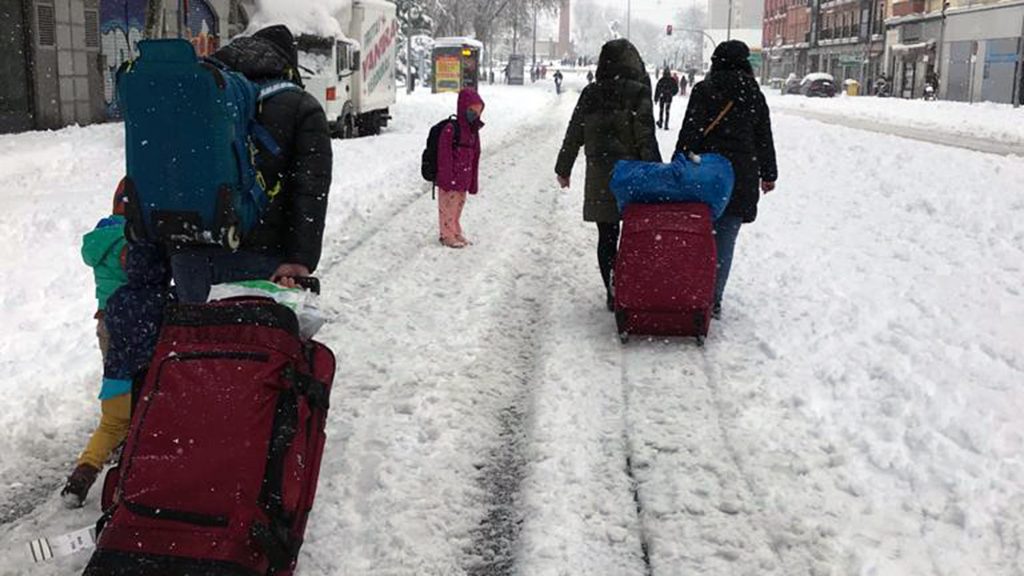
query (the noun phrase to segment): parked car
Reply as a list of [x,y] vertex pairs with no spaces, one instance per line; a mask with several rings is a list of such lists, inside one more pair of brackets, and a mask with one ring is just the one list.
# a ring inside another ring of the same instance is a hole
[[812,73],[805,76],[800,84],[800,93],[808,97],[834,97],[837,91],[834,78],[830,74],[824,73]]

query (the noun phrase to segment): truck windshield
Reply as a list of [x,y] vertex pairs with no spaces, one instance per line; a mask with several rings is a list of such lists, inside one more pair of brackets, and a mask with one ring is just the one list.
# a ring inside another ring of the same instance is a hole
[[311,35],[300,35],[297,40],[298,59],[302,77],[321,76],[329,73],[331,69],[332,52],[334,45],[334,41],[330,39]]

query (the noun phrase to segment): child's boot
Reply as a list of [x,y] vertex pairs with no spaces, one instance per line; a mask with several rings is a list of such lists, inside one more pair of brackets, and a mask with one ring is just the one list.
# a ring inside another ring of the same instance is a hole
[[96,468],[87,464],[79,464],[68,478],[66,483],[61,492],[61,497],[66,508],[79,508],[83,506],[86,497],[91,487],[95,482],[100,471]]

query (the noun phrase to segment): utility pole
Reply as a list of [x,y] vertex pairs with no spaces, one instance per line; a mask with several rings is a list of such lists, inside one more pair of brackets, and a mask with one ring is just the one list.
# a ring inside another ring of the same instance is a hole
[[626,38],[631,40],[631,0],[627,0],[627,31]]
[[538,19],[537,12],[537,6],[535,1],[533,4],[533,12],[534,20],[533,18],[532,60],[534,67],[537,62],[537,23]]
[[[1018,64],[1017,81],[1014,87],[1013,108],[1019,108],[1024,100],[1024,43],[1020,43],[1018,51]],[[1022,18],[1022,34],[1024,34],[1024,18]]]
[[942,64],[944,55],[944,47],[945,35],[947,24],[947,10],[949,6],[949,0],[944,0],[941,9],[941,23],[939,39],[936,49],[936,53],[935,72],[939,79],[939,85],[934,87],[936,99],[940,97],[939,91],[945,75],[942,70]]
[[727,41],[731,39],[731,31],[733,15],[733,0],[729,0],[728,7],[728,12],[727,35]]
[[874,0],[867,0],[868,16],[866,31],[862,29],[861,36],[865,45],[864,56],[861,65],[861,69],[860,80],[862,93],[866,94],[868,87],[868,79],[871,57],[871,49],[873,41],[873,28],[876,3]]

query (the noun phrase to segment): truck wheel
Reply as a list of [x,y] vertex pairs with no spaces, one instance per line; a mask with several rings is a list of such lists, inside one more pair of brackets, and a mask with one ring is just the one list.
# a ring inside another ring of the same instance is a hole
[[355,138],[356,134],[355,119],[353,115],[349,113],[346,113],[338,119],[333,135],[338,138],[345,139]]
[[378,112],[373,112],[367,116],[368,123],[367,134],[375,136],[381,134],[382,124],[381,114]]
[[380,134],[380,123],[377,111],[359,115],[357,124],[359,136],[372,136]]

